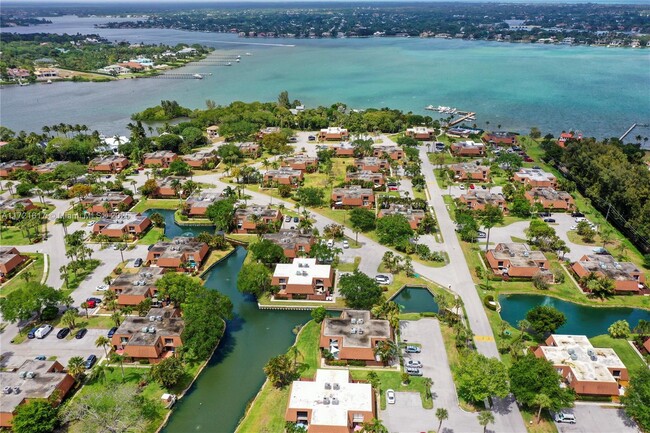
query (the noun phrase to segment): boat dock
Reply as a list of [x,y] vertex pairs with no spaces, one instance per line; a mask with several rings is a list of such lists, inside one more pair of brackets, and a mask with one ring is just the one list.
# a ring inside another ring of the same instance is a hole
[[626,137],[628,135],[637,127],[637,123],[635,123],[618,139],[621,141],[623,141]]
[[475,120],[475,117],[476,113],[474,112],[458,112],[458,114],[462,117],[459,117],[459,118],[449,122],[447,126],[454,126],[463,122],[466,120]]
[[449,122],[447,126],[453,126],[463,122],[467,120],[476,120],[476,114],[475,112],[459,110],[455,108],[451,107],[443,106],[434,107],[433,105],[428,105],[430,106],[425,107],[425,110],[434,111],[445,114],[449,114],[451,117],[460,116],[459,118]]
[[165,73],[158,75],[153,76],[150,78],[165,79],[201,79],[213,75],[210,73],[208,74],[204,73],[200,74],[196,73]]

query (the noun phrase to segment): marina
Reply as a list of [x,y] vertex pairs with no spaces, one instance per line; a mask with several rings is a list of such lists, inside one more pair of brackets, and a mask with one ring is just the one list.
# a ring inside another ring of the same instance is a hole
[[445,106],[441,106],[435,107],[432,105],[425,106],[425,110],[438,112],[444,114],[448,114],[452,117],[460,116],[457,119],[451,120],[446,124],[449,126],[454,126],[463,122],[467,120],[476,120],[476,112],[459,110],[456,108]]

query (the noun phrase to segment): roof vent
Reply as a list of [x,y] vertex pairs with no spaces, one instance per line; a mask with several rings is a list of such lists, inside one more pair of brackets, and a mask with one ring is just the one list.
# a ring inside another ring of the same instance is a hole
[[571,353],[573,354],[570,354],[571,359],[575,361],[576,359],[577,361],[578,357],[576,353]]
[[591,354],[590,359],[593,361],[597,361],[598,359],[596,355],[594,355],[596,354],[592,355]]

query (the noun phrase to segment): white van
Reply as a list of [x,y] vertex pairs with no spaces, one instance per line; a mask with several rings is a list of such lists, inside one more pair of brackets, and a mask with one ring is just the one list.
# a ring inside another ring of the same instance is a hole
[[554,417],[555,422],[560,423],[566,423],[575,424],[576,420],[575,416],[571,413],[561,412],[557,412]]
[[38,339],[42,339],[46,337],[52,330],[53,328],[51,325],[47,324],[38,328],[35,333],[35,337]]

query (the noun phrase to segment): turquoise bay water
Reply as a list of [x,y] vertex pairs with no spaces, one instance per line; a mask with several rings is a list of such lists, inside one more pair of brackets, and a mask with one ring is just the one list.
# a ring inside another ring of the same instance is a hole
[[[108,135],[124,131],[130,114],[156,104],[162,99],[174,99],[191,108],[204,107],[206,98],[225,104],[235,100],[252,101],[273,101],[282,90],[288,90],[292,99],[299,99],[308,106],[325,105],[340,101],[353,108],[388,107],[423,113],[426,105],[445,105],[478,112],[476,124],[485,128],[487,120],[492,125],[523,132],[535,125],[556,135],[562,130],[574,129],[599,137],[619,136],[634,122],[646,123],[650,116],[650,50],[547,46],[414,38],[326,39],[314,40],[274,39],[242,39],[232,35],[153,29],[93,29],[90,20],[63,20],[47,27],[47,31],[96,32],[109,39],[159,43],[196,42],[216,47],[219,53],[242,54],[241,63],[228,67],[197,64],[184,69],[189,72],[214,74],[202,80],[131,80],[107,83],[61,83],[20,87],[6,87],[0,91],[1,124],[14,129],[39,130],[44,123],[85,123]],[[650,129],[644,127],[633,134],[650,135]],[[264,44],[283,44],[296,46],[272,46]]]
[[527,312],[532,308],[538,305],[548,305],[556,308],[565,314],[567,318],[567,323],[556,331],[562,334],[578,334],[590,337],[608,333],[607,328],[614,322],[618,320],[627,320],[631,327],[635,327],[640,319],[650,320],[650,311],[632,308],[601,308],[585,306],[564,301],[549,296],[523,295],[502,295],[498,297],[502,308],[500,315],[503,319],[515,327],[520,320],[524,319]]

